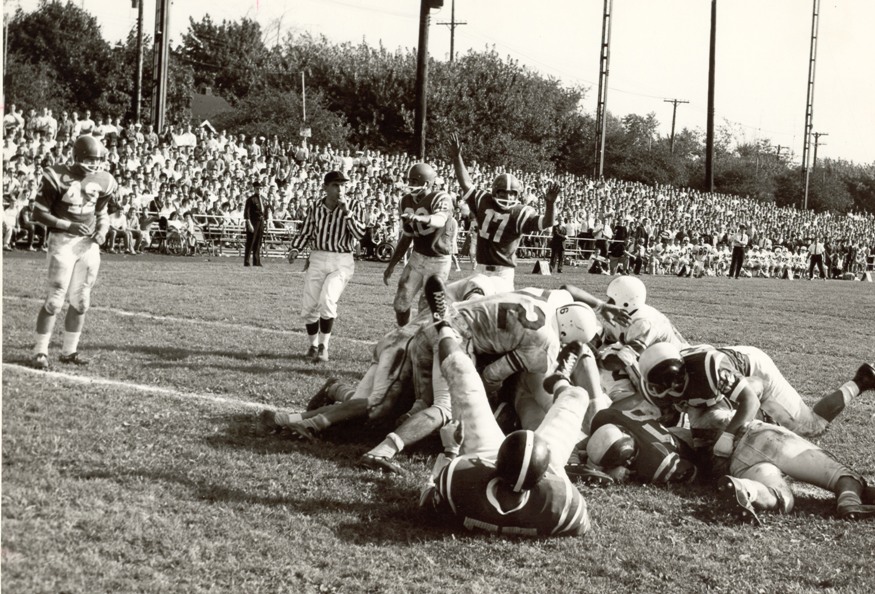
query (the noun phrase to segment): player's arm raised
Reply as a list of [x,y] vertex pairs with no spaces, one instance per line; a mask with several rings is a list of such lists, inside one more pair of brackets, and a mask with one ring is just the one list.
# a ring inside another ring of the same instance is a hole
[[461,189],[461,194],[464,196],[475,186],[464,164],[462,156],[462,148],[463,144],[457,132],[451,133],[450,151],[457,179]]

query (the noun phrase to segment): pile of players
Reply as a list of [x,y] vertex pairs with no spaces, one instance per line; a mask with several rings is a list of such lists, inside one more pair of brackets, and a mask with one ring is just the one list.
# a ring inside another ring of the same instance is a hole
[[[443,239],[447,196],[433,188],[434,170],[425,163],[411,167],[408,192],[400,204],[404,247],[413,250],[399,281],[394,304],[398,326],[376,343],[371,366],[355,386],[329,378],[303,412],[263,410],[259,418],[261,427],[310,440],[337,423],[368,422],[398,415],[396,428],[359,460],[362,467],[389,472],[405,472],[397,453],[437,432],[444,447],[421,494],[422,507],[455,516],[466,528],[506,534],[581,535],[591,526],[586,504],[573,479],[608,484],[634,480],[656,483],[715,480],[719,495],[734,511],[758,523],[763,509],[789,513],[795,503],[786,476],[835,492],[837,516],[846,519],[875,518],[875,491],[864,478],[806,439],[821,433],[859,393],[875,389],[875,367],[864,362],[851,380],[809,407],[763,351],[751,346],[691,346],[664,315],[646,303],[647,289],[638,278],[623,275],[610,282],[605,301],[569,284],[557,290],[514,289],[515,252],[521,235],[553,226],[560,186],[548,187],[543,216],[518,201],[522,189],[513,174],[499,174],[488,192],[474,187],[462,161],[462,143],[454,136],[452,150],[462,201],[477,222],[476,268],[472,276],[446,285],[451,260]],[[422,290],[417,316],[410,315],[414,299]],[[392,260],[384,275],[387,282],[398,260]]]

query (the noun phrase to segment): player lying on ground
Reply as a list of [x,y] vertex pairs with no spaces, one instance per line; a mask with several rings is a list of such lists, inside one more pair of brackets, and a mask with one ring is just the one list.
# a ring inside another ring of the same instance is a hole
[[730,434],[736,432],[760,412],[765,419],[803,436],[811,437],[822,434],[853,398],[866,391],[875,389],[875,367],[867,363],[860,366],[852,380],[822,397],[810,408],[784,377],[770,357],[758,348],[747,346],[716,348],[707,345],[681,350],[669,343],[657,343],[647,348],[640,357],[641,384],[645,397],[660,408],[682,403],[686,407],[705,408],[725,400],[736,410],[727,430]]
[[420,506],[435,513],[454,516],[468,529],[515,535],[546,536],[582,535],[590,529],[590,521],[585,500],[564,473],[563,466],[576,442],[576,436],[589,406],[594,405],[585,390],[570,385],[568,375],[585,346],[577,342],[568,343],[559,354],[556,372],[545,380],[544,388],[555,396],[555,402],[537,430],[520,430],[505,436],[494,419],[483,384],[468,354],[460,347],[457,335],[446,322],[438,322],[435,350],[450,389],[455,420],[441,429],[441,437],[446,451],[438,457],[431,476],[420,497]]
[[[484,368],[481,380],[488,394],[496,393],[507,379],[516,374],[521,374],[514,403],[522,427],[531,429],[538,426],[552,403],[552,398],[542,387],[544,375],[548,373],[562,344],[577,340],[584,344],[590,340],[598,329],[595,315],[587,305],[572,302],[571,296],[565,291],[545,291],[537,296],[525,291],[498,294],[449,306],[443,281],[436,275],[426,281],[425,294],[437,323],[448,323],[461,338],[469,355],[475,357],[489,356],[494,360]],[[433,350],[435,328],[426,324],[411,341],[411,353],[417,402],[415,412],[377,446],[365,454],[360,461],[363,466],[398,473],[402,469],[392,460],[398,452],[430,435],[451,419],[450,393],[446,379],[441,372]],[[592,356],[581,360],[584,370],[577,375],[583,378],[581,385],[606,406],[607,402],[600,388],[596,366]]]

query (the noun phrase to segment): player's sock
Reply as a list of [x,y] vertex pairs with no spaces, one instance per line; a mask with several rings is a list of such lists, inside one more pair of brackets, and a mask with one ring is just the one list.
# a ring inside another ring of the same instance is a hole
[[845,408],[853,398],[857,397],[860,393],[859,386],[853,381],[849,381],[838,389],[820,399],[812,408],[813,412],[827,421],[830,422],[836,418]]
[[319,323],[319,344],[323,345],[327,348],[330,341],[334,320],[334,318],[320,318]]
[[77,351],[81,332],[71,332],[65,331],[64,336],[62,350],[62,355],[71,355]]
[[311,323],[308,323],[305,325],[308,336],[310,342],[310,346],[316,347],[318,343],[319,331],[319,321]]
[[375,457],[392,458],[404,448],[404,442],[394,433],[389,433],[385,439],[377,446],[367,453]]
[[34,355],[42,353],[43,354],[47,354],[50,340],[52,333],[50,332],[46,334],[35,333],[35,341],[33,351]]

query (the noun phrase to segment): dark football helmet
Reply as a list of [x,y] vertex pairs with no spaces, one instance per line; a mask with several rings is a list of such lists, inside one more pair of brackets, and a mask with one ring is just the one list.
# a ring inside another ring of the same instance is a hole
[[103,145],[97,138],[87,134],[78,137],[74,143],[73,148],[73,157],[75,165],[79,167],[84,171],[88,173],[94,173],[100,170],[106,151]]
[[545,440],[530,430],[518,430],[506,436],[499,450],[496,462],[496,469],[498,477],[508,484],[516,492],[528,490],[535,486],[544,476],[549,466],[550,460],[550,450]]
[[436,172],[431,166],[424,162],[420,162],[411,166],[407,174],[407,191],[412,193],[425,190],[431,187],[437,176]]
[[498,174],[494,180],[492,186],[492,195],[496,203],[503,209],[507,210],[519,203],[519,198],[522,194],[523,188],[521,182],[513,175],[508,173]]

